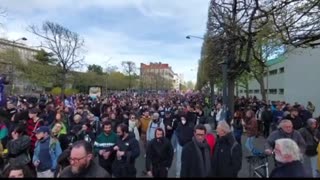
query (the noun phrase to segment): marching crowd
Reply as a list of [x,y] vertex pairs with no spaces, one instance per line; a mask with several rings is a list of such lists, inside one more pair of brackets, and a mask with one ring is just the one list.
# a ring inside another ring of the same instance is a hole
[[[319,130],[319,118],[312,118],[316,107],[309,101],[307,108],[297,103],[293,105],[283,102],[264,102],[255,98],[236,98],[235,105],[235,112],[233,116],[222,108],[221,98],[217,98],[215,105],[209,107],[209,99],[200,93],[189,93],[183,94],[174,92],[160,93],[112,93],[106,97],[91,97],[82,94],[62,98],[49,95],[42,95],[38,98],[21,96],[7,98],[7,105],[0,110],[0,163],[3,177],[137,177],[136,159],[140,156],[144,156],[145,160],[144,175],[152,177],[168,177],[168,170],[175,165],[175,177],[237,177],[242,166],[243,152],[241,137],[246,136],[245,148],[254,156],[269,155],[275,157],[275,169],[271,172],[270,177],[318,177],[319,162],[318,149],[320,135]],[[256,148],[254,144],[258,136],[264,136],[266,140],[265,149]],[[173,164],[174,153],[176,158],[175,164]]]

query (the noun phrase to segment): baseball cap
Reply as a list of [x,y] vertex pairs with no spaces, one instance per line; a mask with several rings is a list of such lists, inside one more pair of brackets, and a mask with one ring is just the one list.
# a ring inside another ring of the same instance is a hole
[[50,133],[50,129],[46,126],[41,126],[35,130],[36,135],[38,133],[44,132],[43,133],[47,132],[49,134]]

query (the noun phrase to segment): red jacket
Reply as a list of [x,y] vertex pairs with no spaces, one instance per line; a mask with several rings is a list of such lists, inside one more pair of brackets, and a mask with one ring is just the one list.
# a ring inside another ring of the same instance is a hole
[[216,141],[215,136],[212,134],[208,133],[206,136],[207,143],[209,144],[211,152],[210,150],[210,153],[212,156],[213,154],[213,152]]

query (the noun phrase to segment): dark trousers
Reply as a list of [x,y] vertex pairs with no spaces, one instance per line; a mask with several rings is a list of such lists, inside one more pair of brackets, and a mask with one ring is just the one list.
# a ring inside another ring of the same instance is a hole
[[266,123],[265,121],[264,126],[264,130],[263,134],[266,139],[269,135],[270,133],[270,123],[268,122]]
[[112,160],[111,162],[108,160],[106,160],[99,156],[99,165],[103,168],[111,175],[112,175]]
[[167,178],[168,176],[168,172],[166,168],[167,167],[153,167],[152,170],[153,177],[160,177]]
[[261,120],[259,120],[257,121],[258,129],[258,133],[261,135],[263,131],[263,125]]

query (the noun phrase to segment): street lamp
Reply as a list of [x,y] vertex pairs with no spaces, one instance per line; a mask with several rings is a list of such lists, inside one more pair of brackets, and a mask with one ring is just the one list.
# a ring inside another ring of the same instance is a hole
[[108,89],[107,91],[108,82],[108,78],[109,76],[107,71],[108,71],[109,62],[112,58],[111,56],[106,62],[105,60],[106,66],[106,96],[107,94]]
[[[12,41],[12,62],[14,61],[15,55],[15,46],[16,48],[15,44],[19,41],[21,40],[23,41],[27,41],[27,38],[26,37],[23,37],[19,38],[15,40]],[[14,84],[13,69],[13,64],[11,64],[11,69],[10,73],[11,81],[12,85],[11,83],[10,94],[12,94],[14,89]]]
[[[228,70],[228,66],[227,59],[226,59],[222,62],[218,64],[220,64],[222,68],[223,78],[223,109],[225,114],[227,110],[227,89],[228,83],[227,85],[228,79],[227,81],[228,73],[227,75]],[[197,36],[189,35],[187,35],[186,38],[187,39],[195,38],[203,40],[205,40],[205,38]],[[213,105],[214,103],[214,96],[213,98]],[[214,90],[213,91],[214,93]]]
[[203,40],[205,39],[202,37],[190,35],[187,35],[186,38],[187,39],[195,38]]

